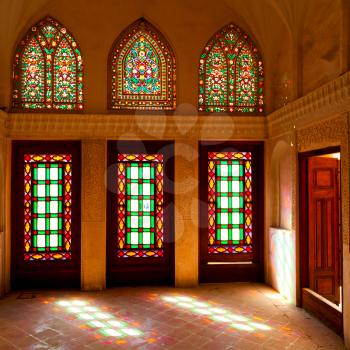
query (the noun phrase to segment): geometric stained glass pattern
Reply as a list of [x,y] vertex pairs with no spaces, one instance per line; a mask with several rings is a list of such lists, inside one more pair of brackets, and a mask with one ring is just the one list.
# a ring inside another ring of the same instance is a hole
[[228,112],[261,113],[264,111],[264,80],[263,63],[260,54],[251,39],[240,28],[233,24],[229,24],[217,32],[209,41],[205,47],[200,57],[199,74],[199,111],[212,112]]
[[72,156],[69,154],[26,154],[24,157],[24,260],[66,260],[71,259],[72,234],[71,230],[72,192]]
[[118,234],[117,239],[117,256],[126,258],[129,257],[163,257],[163,241],[164,237],[163,218],[163,154],[118,154],[117,161],[117,206],[118,210],[117,229]]
[[251,152],[208,152],[208,254],[225,254],[252,253],[252,171]]
[[51,17],[46,17],[30,29],[17,47],[13,69],[13,84],[12,107],[14,109],[23,110],[70,111],[83,109],[83,64],[80,50],[75,40],[65,27]]
[[117,39],[111,48],[109,59],[109,84],[111,84],[111,89],[109,99],[109,108],[115,109],[168,110],[175,109],[176,103],[176,66],[174,54],[170,46],[160,32],[144,19],[142,18],[130,25]]

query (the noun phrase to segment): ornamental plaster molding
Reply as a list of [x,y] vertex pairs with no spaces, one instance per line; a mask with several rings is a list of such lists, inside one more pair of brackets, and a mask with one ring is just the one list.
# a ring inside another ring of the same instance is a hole
[[350,72],[348,72],[324,85],[310,93],[290,103],[278,110],[268,115],[267,120],[269,137],[273,137],[280,134],[290,131],[295,128],[298,129],[306,125],[344,112],[350,110]]
[[180,138],[201,139],[217,139],[221,140],[240,139],[265,139],[267,135],[266,120],[263,116],[258,117],[250,116],[245,117],[221,116],[198,116],[178,115],[174,116],[160,115],[122,115],[100,114],[66,114],[12,113],[10,117],[9,128],[11,138],[33,138],[37,137],[54,138],[76,138],[115,139],[120,138],[131,139],[135,138],[144,139],[176,139]]
[[304,152],[309,150],[313,150],[328,147],[334,145],[340,145],[343,149],[347,145],[348,133],[348,120],[347,115],[343,115],[343,116],[335,118],[324,120],[307,127],[297,130],[297,144],[299,152]]

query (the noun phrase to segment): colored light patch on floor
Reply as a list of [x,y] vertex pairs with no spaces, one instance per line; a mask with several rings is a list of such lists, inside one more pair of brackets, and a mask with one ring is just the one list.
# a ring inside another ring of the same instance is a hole
[[[111,288],[101,291],[44,290],[33,293],[34,297],[18,300],[18,292],[14,292],[0,299],[0,349],[67,349],[71,350],[96,349],[158,350],[165,349],[181,350],[202,349],[212,350],[229,349],[317,349],[346,349],[343,339],[302,309],[290,304],[271,288],[262,284],[253,283],[222,283],[218,284],[206,284],[184,290],[170,287],[135,287]],[[68,307],[75,307],[74,311],[79,311],[80,306],[84,306],[81,313],[90,314],[102,313],[113,316],[108,319],[81,320],[76,317],[80,314],[64,311]],[[188,297],[193,297],[197,313],[193,313],[192,309],[180,307],[173,303],[162,301],[162,296],[182,296],[181,302],[192,302]],[[135,329],[142,331],[140,336],[121,335],[120,328]],[[232,322],[215,321],[210,318],[210,314],[232,318]],[[56,301],[68,301],[65,307],[57,305]],[[265,325],[271,330],[260,330]]]
[[162,296],[161,299],[166,302],[174,305],[180,308],[189,310],[195,314],[208,317],[210,319],[215,322],[224,323],[235,329],[239,331],[251,332],[258,331],[268,331],[272,330],[272,327],[263,323],[257,322],[247,317],[237,314],[233,313],[226,309],[210,303],[199,300],[193,297],[177,295],[178,296]]
[[80,321],[86,321],[85,327],[95,329],[98,334],[107,337],[118,337],[116,338],[133,337],[142,336],[143,332],[130,326],[127,322],[122,321],[116,318],[113,314],[107,313],[97,307],[90,306],[88,302],[79,300],[62,300],[54,303],[68,313],[73,314],[76,319]]

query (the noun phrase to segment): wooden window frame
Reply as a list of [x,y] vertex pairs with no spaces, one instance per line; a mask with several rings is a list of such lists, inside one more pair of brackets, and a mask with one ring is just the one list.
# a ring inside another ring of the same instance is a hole
[[[175,264],[174,259],[174,141],[147,141],[131,140],[129,141],[108,141],[108,169],[107,192],[107,244],[106,248],[107,258],[107,286],[125,285],[156,284],[174,285],[175,276],[174,268]],[[163,223],[164,227],[164,237],[163,241],[164,251],[164,257],[138,257],[116,258],[117,244],[117,217],[116,213],[117,201],[117,190],[116,173],[117,153],[123,153],[128,154],[147,153],[151,154],[158,153],[163,149],[164,165],[164,219]]]
[[[199,244],[199,282],[221,282],[244,281],[264,281],[264,266],[263,262],[264,254],[264,193],[264,143],[259,141],[200,141],[199,144]],[[253,205],[253,253],[249,263],[243,255],[237,256],[225,254],[211,255],[208,254],[208,161],[208,152],[223,152],[226,151],[235,151],[239,152],[246,151],[252,152],[252,164],[253,172],[252,177],[253,181],[252,185]]]
[[[12,141],[12,172],[11,195],[11,246],[12,256],[11,260],[12,264],[11,269],[11,284],[13,289],[30,288],[63,288],[72,287],[76,288],[80,287],[81,244],[80,240],[81,236],[81,145],[80,141]],[[25,153],[37,154],[42,153],[71,153],[73,158],[72,181],[72,249],[72,258],[69,260],[36,260],[24,261],[23,241],[24,223],[23,201],[24,171],[24,163],[23,158]]]

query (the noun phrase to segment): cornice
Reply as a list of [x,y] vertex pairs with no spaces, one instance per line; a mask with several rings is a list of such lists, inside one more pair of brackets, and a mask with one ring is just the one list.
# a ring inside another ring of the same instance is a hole
[[271,137],[296,129],[302,128],[308,124],[322,120],[350,110],[350,72],[346,72],[346,73],[306,95],[290,103],[278,110],[268,115],[267,120],[268,136]]
[[195,139],[263,139],[275,137],[340,114],[350,110],[350,71],[306,95],[290,103],[267,116],[241,116],[211,115],[207,116],[189,115],[136,114],[128,115],[102,114],[59,114],[37,113],[7,113],[0,111],[0,126],[9,129],[9,135],[13,138],[23,137],[28,138],[35,137],[54,138],[127,138],[166,139],[190,138]]
[[11,113],[9,121],[9,133],[12,138],[26,137],[93,138],[133,138],[138,137],[148,139],[177,139],[181,138],[202,139],[229,139],[233,138],[252,139],[265,139],[267,135],[265,117],[245,116],[234,117],[230,116],[216,116],[178,115],[174,116],[158,115],[140,115],[80,114],[55,114],[23,113]]

